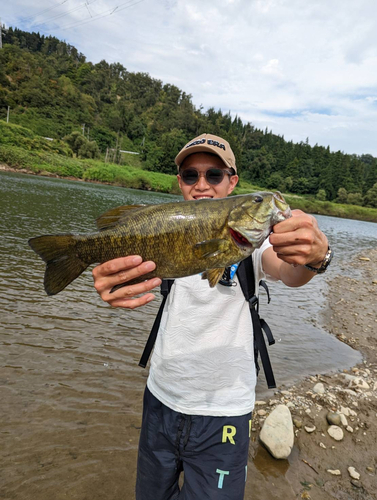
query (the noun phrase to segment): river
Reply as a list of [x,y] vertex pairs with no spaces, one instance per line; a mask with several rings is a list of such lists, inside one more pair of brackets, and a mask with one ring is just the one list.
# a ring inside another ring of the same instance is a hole
[[[94,289],[90,270],[86,272],[59,295],[47,298],[43,289],[44,264],[27,245],[28,238],[42,234],[69,232],[85,233],[95,230],[95,218],[106,210],[117,205],[145,203],[160,203],[180,199],[175,196],[145,192],[103,185],[4,172],[0,172],[0,244],[2,257],[0,261],[0,338],[2,348],[0,354],[0,499],[61,500],[116,500],[133,498],[135,467],[143,392],[148,371],[138,367],[138,360],[159,305],[159,300],[133,311],[111,309],[101,301]],[[335,251],[335,258],[326,275],[317,277],[302,289],[288,289],[278,283],[270,283],[272,301],[269,306],[263,293],[261,300],[261,314],[268,322],[276,338],[276,344],[269,349],[278,385],[289,385],[310,374],[348,368],[361,360],[360,354],[327,333],[323,324],[328,292],[327,280],[336,274],[353,275],[346,264],[355,253],[377,245],[377,224],[318,216],[319,225],[327,235]],[[261,376],[258,385],[258,397],[272,396],[272,391],[268,392]]]

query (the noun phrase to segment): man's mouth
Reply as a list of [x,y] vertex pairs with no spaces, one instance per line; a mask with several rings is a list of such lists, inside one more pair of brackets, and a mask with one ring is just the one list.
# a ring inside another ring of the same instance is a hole
[[198,195],[199,196],[194,196],[192,197],[196,200],[205,199],[211,199],[214,197],[212,196]]

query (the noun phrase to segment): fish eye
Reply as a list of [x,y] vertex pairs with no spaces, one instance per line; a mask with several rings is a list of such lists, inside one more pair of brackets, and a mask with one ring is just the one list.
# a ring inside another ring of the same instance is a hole
[[254,198],[253,202],[255,203],[259,203],[263,202],[263,197],[259,195],[256,195]]

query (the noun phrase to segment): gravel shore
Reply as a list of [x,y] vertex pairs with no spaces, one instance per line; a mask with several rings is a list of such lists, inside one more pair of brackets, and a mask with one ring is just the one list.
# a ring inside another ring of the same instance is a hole
[[[339,339],[361,352],[363,356],[363,362],[347,371],[327,374],[314,374],[296,386],[279,388],[269,400],[258,402],[255,409],[251,439],[249,469],[245,500],[294,499],[298,498],[318,500],[366,500],[377,499],[377,299],[377,248],[358,256],[350,265],[356,270],[357,279],[338,276],[329,282],[328,310],[324,313],[327,330]],[[265,419],[278,404],[284,404],[290,409],[294,424],[295,440],[291,455],[287,460],[276,460],[268,453],[259,441],[259,432]],[[339,442],[328,434],[331,418],[336,420],[337,427],[341,429]]]

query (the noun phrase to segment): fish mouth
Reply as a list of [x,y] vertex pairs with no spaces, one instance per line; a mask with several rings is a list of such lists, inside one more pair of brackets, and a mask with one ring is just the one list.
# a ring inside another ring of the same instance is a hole
[[230,232],[230,234],[233,240],[237,245],[238,246],[242,248],[252,248],[253,246],[249,241],[248,239],[247,239],[240,233],[231,228],[229,228]]

